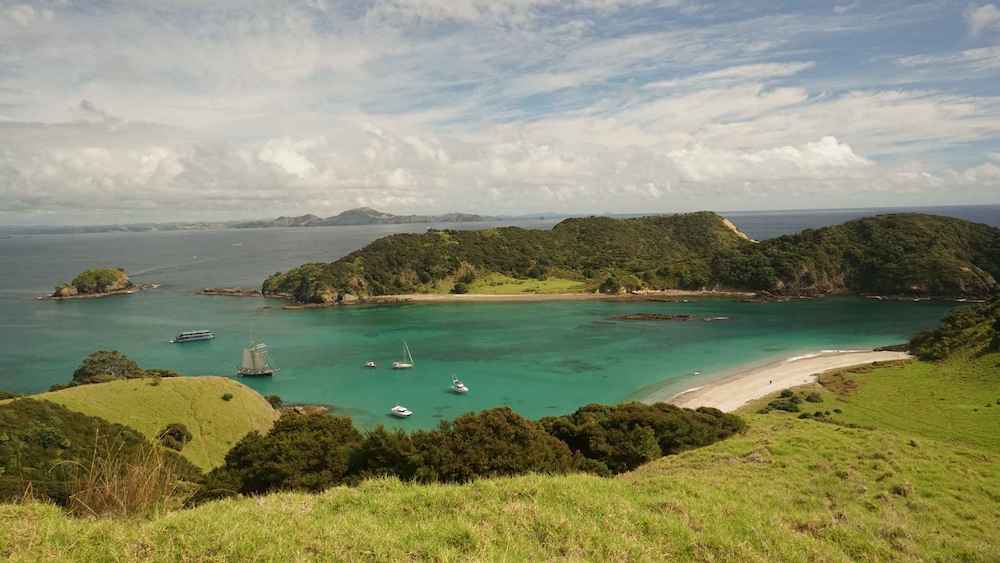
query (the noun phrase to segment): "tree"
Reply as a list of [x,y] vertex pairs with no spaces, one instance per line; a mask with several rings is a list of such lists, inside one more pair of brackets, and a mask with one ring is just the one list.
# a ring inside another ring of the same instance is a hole
[[316,492],[347,482],[351,453],[362,441],[361,435],[346,417],[288,414],[281,417],[267,434],[251,433],[239,441],[227,455],[223,466],[211,473],[222,473],[215,476],[213,482],[223,481],[242,494],[258,494],[274,490],[295,489]]
[[193,435],[183,423],[171,423],[158,433],[158,439],[161,445],[176,451],[181,451],[185,445],[193,439]]
[[87,356],[72,376],[72,384],[77,385],[103,382],[124,379],[138,378],[146,376],[146,372],[139,367],[137,363],[118,351],[100,350]]

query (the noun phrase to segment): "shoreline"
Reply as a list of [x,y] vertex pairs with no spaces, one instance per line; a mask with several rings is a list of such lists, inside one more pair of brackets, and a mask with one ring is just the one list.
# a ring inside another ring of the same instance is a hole
[[814,353],[801,354],[761,364],[741,367],[728,374],[706,381],[701,385],[678,392],[668,391],[664,389],[650,392],[641,398],[641,402],[648,404],[664,402],[684,408],[712,407],[727,412],[735,411],[752,401],[787,388],[794,387],[815,382],[819,374],[832,370],[841,369],[874,363],[912,359],[911,355],[904,352],[861,350],[828,350]]
[[35,299],[41,301],[51,300],[54,301],[75,300],[88,299],[95,299],[125,295],[131,295],[143,291],[160,288],[160,284],[141,284],[125,289],[101,293],[80,294],[67,296],[45,295],[36,297]]
[[621,294],[606,294],[593,292],[553,293],[532,293],[498,294],[475,293],[457,294],[437,294],[433,293],[389,295],[368,298],[362,303],[408,303],[473,302],[521,302],[550,301],[573,301],[594,300],[647,301],[665,298],[690,298],[706,297],[729,298],[747,298],[756,297],[756,292],[683,290],[675,290],[663,290]]

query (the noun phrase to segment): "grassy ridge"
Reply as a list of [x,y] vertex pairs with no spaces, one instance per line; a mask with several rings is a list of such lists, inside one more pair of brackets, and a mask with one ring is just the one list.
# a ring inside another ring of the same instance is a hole
[[[152,385],[153,379],[134,379],[79,386],[33,396],[34,399],[50,401],[64,406],[68,409],[133,428],[152,440],[170,423],[181,422],[193,433],[194,439],[184,447],[181,454],[200,468],[207,470],[220,465],[229,449],[242,437],[252,431],[267,432],[277,415],[268,402],[253,390],[231,379],[220,377],[176,377],[159,379],[157,385]],[[226,393],[232,394],[232,400],[226,401],[221,398]]]
[[949,296],[985,296],[996,290],[1000,269],[1000,229],[952,218],[915,214],[896,214],[871,217],[754,244],[720,216],[709,211],[665,217],[567,219],[548,231],[509,227],[472,231],[437,230],[421,234],[401,234],[385,237],[330,264],[312,263],[269,277],[261,286],[265,294],[285,294],[301,302],[334,302],[348,295],[360,297],[395,294],[444,292],[460,283],[473,292],[488,292],[497,286],[490,281],[498,277],[512,280],[510,292],[545,291],[554,287],[543,280],[558,280],[566,290],[675,289],[718,288],[813,294],[844,292]]
[[579,475],[559,477],[536,476],[483,480],[466,485],[407,485],[394,480],[373,480],[357,488],[336,488],[319,495],[281,494],[260,498],[222,501],[146,522],[74,520],[49,505],[0,506],[0,543],[13,560],[62,559],[91,560],[249,560],[459,560],[653,560],[680,559],[754,561],[958,560],[994,561],[1000,558],[1000,547],[991,538],[1000,515],[1000,405],[975,407],[989,398],[1000,399],[999,353],[976,357],[965,355],[940,364],[914,362],[824,377],[823,402],[804,404],[804,410],[840,408],[834,420],[860,423],[864,428],[799,419],[793,414],[748,415],[750,431],[714,445],[662,459],[613,480]]

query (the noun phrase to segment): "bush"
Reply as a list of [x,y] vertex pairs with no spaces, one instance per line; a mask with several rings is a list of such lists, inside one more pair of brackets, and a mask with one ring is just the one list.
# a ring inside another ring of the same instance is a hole
[[794,396],[794,392],[790,389],[785,389],[781,391],[779,396],[782,398],[790,398]]
[[231,401],[234,397],[232,393],[225,392],[221,397],[223,401]]
[[71,384],[76,385],[95,383],[124,379],[146,377],[146,372],[139,367],[137,363],[118,351],[101,350],[88,355],[73,374]]
[[211,472],[209,482],[215,486],[224,482],[236,492],[247,494],[259,494],[274,490],[296,489],[316,492],[348,482],[350,454],[362,441],[362,436],[352,425],[350,419],[345,417],[286,414],[280,418],[265,436],[254,431],[239,441],[227,455],[223,466]]
[[183,423],[173,423],[168,425],[158,433],[158,439],[161,445],[179,452],[189,442],[193,439],[193,435],[189,431]]
[[612,474],[627,471],[653,459],[712,443],[745,429],[745,423],[739,418],[711,408],[701,408],[695,411],[662,403],[651,405],[629,403],[615,406],[587,405],[570,415],[544,418],[540,421],[548,432],[565,443],[576,454],[600,464],[589,467],[604,467],[599,473]]
[[266,397],[266,399],[269,403],[273,409],[279,409],[284,405],[283,400],[280,396],[275,394],[271,394]]
[[336,485],[353,484],[365,478],[387,475],[408,481],[431,482],[464,482],[478,478],[533,473],[559,473],[585,471],[606,475],[626,471],[658,457],[711,443],[745,429],[745,423],[737,417],[707,407],[693,411],[665,404],[649,405],[634,403],[612,407],[592,404],[564,417],[550,417],[534,423],[504,407],[461,416],[450,422],[442,422],[437,429],[410,433],[378,427],[361,436],[346,417],[284,415],[266,435],[251,432],[227,454],[225,464],[208,475],[198,501],[236,493],[251,494],[290,489],[317,491]]
[[453,287],[450,292],[453,294],[464,294],[468,293],[468,288],[465,283],[458,282],[453,285]]
[[797,397],[790,397],[792,398],[780,399],[776,399],[769,402],[766,408],[762,411],[766,413],[772,410],[776,410],[793,413],[801,411],[799,406],[800,400],[796,401]]
[[820,393],[814,391],[808,393],[805,398],[805,401],[812,403],[820,403],[824,401]]

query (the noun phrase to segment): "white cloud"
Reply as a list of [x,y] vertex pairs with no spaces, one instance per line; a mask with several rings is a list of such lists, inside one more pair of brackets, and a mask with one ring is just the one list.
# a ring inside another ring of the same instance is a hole
[[985,4],[977,6],[971,4],[964,14],[969,28],[969,32],[973,35],[978,35],[985,31],[992,31],[1000,29],[1000,8],[993,4]]
[[[58,1],[7,5],[0,0],[0,195],[0,221],[31,222],[33,212],[69,217],[99,209],[160,220],[207,214],[222,217],[336,211],[362,204],[398,212],[475,211],[664,211],[695,208],[786,207],[798,196],[802,206],[871,203],[871,194],[962,201],[998,190],[989,155],[1000,131],[1000,98],[988,95],[997,64],[996,46],[949,53],[906,50],[893,59],[895,72],[909,81],[897,90],[888,89],[865,67],[845,87],[843,74],[855,70],[823,45],[941,15],[932,11],[835,10],[830,14],[788,13],[716,3],[712,6],[663,0],[455,0],[388,0],[201,3],[189,0],[61,5]],[[982,164],[955,168],[943,156],[958,147]],[[988,86],[963,94],[969,76]],[[955,77],[955,87],[940,91],[940,77]]]

